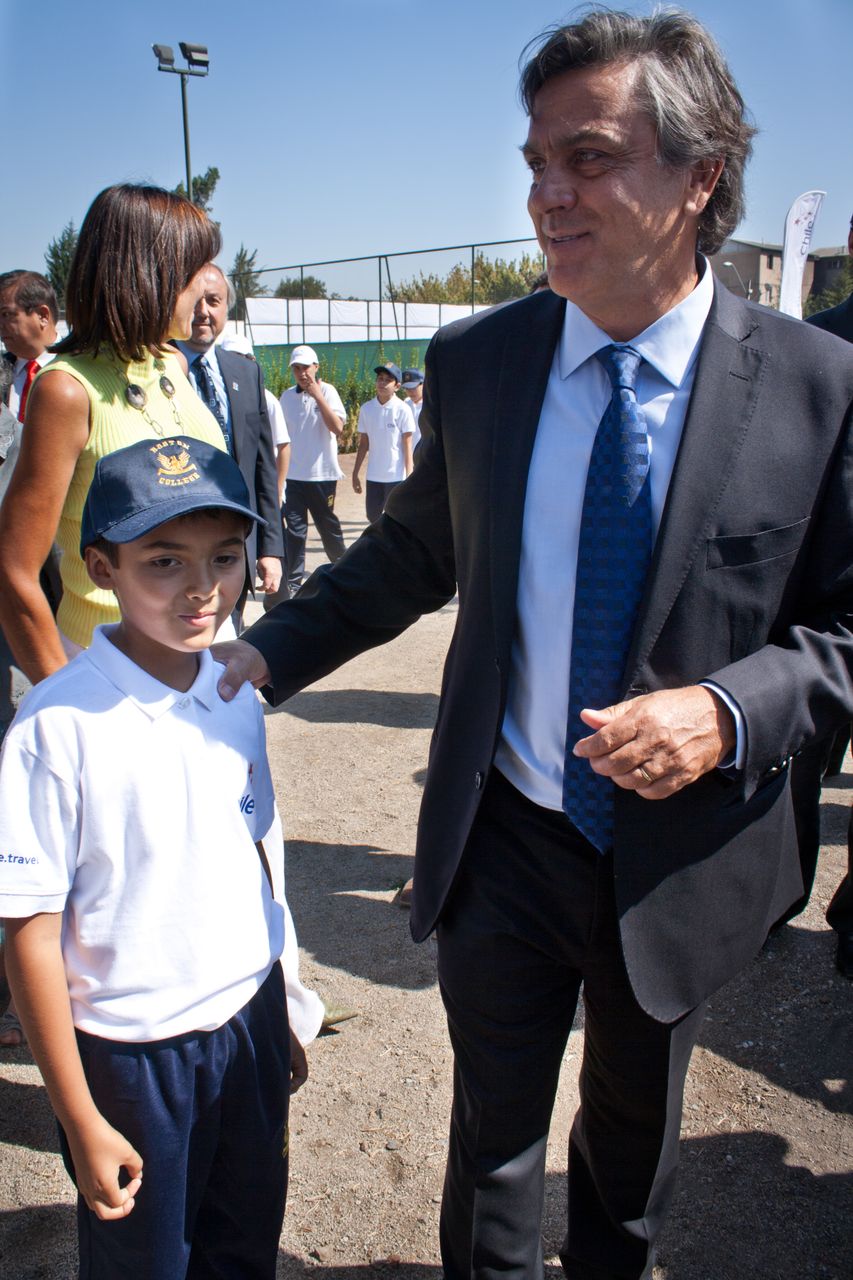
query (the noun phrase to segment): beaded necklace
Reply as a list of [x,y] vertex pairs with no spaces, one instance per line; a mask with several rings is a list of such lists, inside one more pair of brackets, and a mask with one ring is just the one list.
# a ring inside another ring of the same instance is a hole
[[[144,420],[158,437],[162,437],[167,433],[161,425],[153,419],[147,409],[148,395],[144,388],[130,382],[125,371],[121,370],[125,383],[125,401],[133,408],[141,413]],[[183,428],[181,414],[175,399],[176,391],[174,385],[165,372],[165,362],[158,357],[154,357],[154,369],[160,373],[159,384],[162,393],[168,399],[175,427],[179,433]]]

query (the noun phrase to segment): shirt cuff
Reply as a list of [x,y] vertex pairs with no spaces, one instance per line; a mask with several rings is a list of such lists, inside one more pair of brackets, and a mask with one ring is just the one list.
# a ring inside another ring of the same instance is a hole
[[732,774],[742,771],[745,763],[747,748],[747,728],[742,710],[730,694],[713,681],[707,680],[699,682],[702,687],[706,687],[716,694],[730,711],[735,721],[736,739],[734,752],[729,754],[717,767],[721,770]]

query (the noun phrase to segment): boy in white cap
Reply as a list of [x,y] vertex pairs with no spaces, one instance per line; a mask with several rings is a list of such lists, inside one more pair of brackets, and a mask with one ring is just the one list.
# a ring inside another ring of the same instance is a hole
[[258,521],[238,465],[223,451],[190,437],[139,442],[99,460],[83,514],[81,551],[93,582],[117,595],[122,615],[116,626],[97,628],[90,648],[30,692],[6,736],[0,771],[0,913],[7,923],[7,966],[22,1023],[62,1129],[63,1156],[78,1188],[79,1273],[93,1280],[155,1280],[201,1273],[274,1280],[286,1191],[288,1095],[307,1078],[304,1052],[289,1031],[280,957],[284,943],[280,856],[268,859],[261,841],[276,818],[261,709],[249,686],[230,704],[215,691],[220,670],[207,650],[243,588],[248,530]]
[[423,405],[424,381],[424,372],[416,368],[407,368],[402,370],[402,389],[406,392],[407,402],[412,412],[415,422],[415,431],[412,438],[413,458],[420,443],[421,435],[419,424],[420,415]]
[[280,401],[291,442],[291,452],[283,514],[285,523],[285,562],[289,593],[293,594],[301,584],[304,576],[308,513],[320,535],[327,558],[334,563],[343,554],[345,547],[340,523],[334,509],[338,479],[343,477],[337,458],[338,442],[346,421],[346,412],[336,388],[318,377],[318,357],[313,348],[301,344],[292,350],[290,362],[295,384],[281,395]]
[[353,490],[359,495],[362,491],[360,471],[367,456],[366,507],[368,522],[373,523],[380,517],[393,488],[411,473],[413,464],[412,441],[416,423],[408,404],[396,395],[402,380],[401,370],[395,363],[375,367],[376,381],[376,396],[361,406],[358,421],[359,442],[352,477]]

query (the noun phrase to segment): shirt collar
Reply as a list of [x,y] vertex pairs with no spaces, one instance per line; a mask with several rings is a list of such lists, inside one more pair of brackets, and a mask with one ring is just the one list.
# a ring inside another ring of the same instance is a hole
[[181,341],[177,341],[176,346],[184,355],[190,369],[199,358],[210,367],[213,367],[215,344],[211,345],[205,352],[200,352],[196,351],[185,342]]
[[[713,299],[713,280],[707,259],[698,254],[697,262],[701,275],[698,283],[688,296],[630,341],[630,345],[669,383],[677,387],[681,385],[694,364]],[[566,379],[599,350],[612,343],[612,339],[571,302],[567,300],[565,317],[558,350],[560,378]]]
[[[13,376],[15,376],[23,370],[30,363],[29,358],[23,358],[19,357],[15,359],[13,370]],[[53,353],[46,349],[40,353],[36,360],[39,366],[43,367],[53,359]]]
[[159,718],[185,699],[192,697],[209,711],[214,708],[218,699],[217,682],[220,674],[219,667],[208,650],[201,651],[198,675],[190,689],[185,692],[171,688],[157,680],[142,669],[113,644],[109,638],[116,624],[95,627],[90,648],[82,655],[145,714],[152,720]]

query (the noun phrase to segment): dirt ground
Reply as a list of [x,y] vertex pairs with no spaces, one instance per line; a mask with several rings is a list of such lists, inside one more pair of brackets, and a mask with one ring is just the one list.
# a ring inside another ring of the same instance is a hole
[[[287,833],[288,893],[302,949],[303,978],[332,1003],[356,1008],[360,1015],[309,1047],[311,1080],[293,1101],[290,1193],[280,1256],[279,1276],[354,1280],[392,1276],[401,1280],[439,1280],[438,1217],[450,1099],[451,1057],[435,980],[433,947],[412,945],[406,912],[393,903],[397,889],[411,873],[415,822],[444,655],[453,628],[456,605],[449,605],[382,650],[364,656],[267,716],[271,759]],[[654,1280],[846,1280],[853,1276],[853,1128],[852,1123],[853,985],[836,975],[824,910],[845,868],[841,842],[853,793],[850,757],[844,776],[823,794],[825,846],[808,911],[781,932],[747,970],[714,998],[687,1083],[680,1183]],[[26,1050],[0,1050],[0,1274],[4,1280],[68,1280],[76,1274],[73,1194],[59,1161],[55,1129],[37,1070]],[[568,1046],[550,1140],[543,1236],[549,1277],[561,1275],[556,1258],[565,1219],[565,1157],[584,1033],[577,1025]],[[348,541],[363,527],[363,507],[344,481],[338,504]],[[319,544],[312,540],[310,562],[320,560]]]

